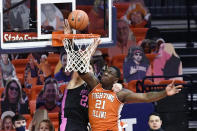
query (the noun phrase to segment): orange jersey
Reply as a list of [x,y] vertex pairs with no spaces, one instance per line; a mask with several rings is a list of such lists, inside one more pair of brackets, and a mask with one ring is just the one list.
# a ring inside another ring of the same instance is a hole
[[101,87],[101,84],[98,84],[89,94],[88,98],[89,108],[88,106],[89,112],[89,119],[92,130],[93,131],[117,131],[121,130],[119,119],[121,110],[123,106],[123,103],[120,102],[117,97],[116,93],[110,90],[106,90]]

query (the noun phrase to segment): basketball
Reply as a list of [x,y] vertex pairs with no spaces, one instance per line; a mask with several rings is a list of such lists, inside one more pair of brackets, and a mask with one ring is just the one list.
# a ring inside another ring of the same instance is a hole
[[81,30],[83,30],[88,26],[89,22],[89,18],[86,12],[85,12],[81,10],[75,10],[71,12],[68,17],[68,21],[71,27],[77,30],[83,31]]

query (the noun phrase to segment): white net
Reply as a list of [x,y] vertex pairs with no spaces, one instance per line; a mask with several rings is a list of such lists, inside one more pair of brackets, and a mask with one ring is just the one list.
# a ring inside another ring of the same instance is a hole
[[89,39],[90,40],[84,39],[73,39],[71,40],[66,38],[66,39],[63,40],[64,47],[67,53],[67,64],[65,68],[65,71],[71,72],[72,71],[78,71],[82,73],[84,73],[89,72],[90,66],[90,60],[92,55],[95,51],[95,50],[98,45],[98,43],[94,43],[94,38],[93,40]]

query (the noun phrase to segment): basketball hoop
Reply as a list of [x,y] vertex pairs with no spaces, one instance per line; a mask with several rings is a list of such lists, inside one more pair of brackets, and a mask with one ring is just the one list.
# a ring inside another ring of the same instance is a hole
[[54,39],[62,40],[62,43],[67,53],[67,64],[65,68],[65,71],[71,72],[72,71],[78,71],[82,73],[84,73],[89,72],[90,62],[91,57],[95,51],[99,43],[99,41],[100,35],[96,34],[56,34],[58,35],[54,35],[53,39],[56,38]]
[[71,39],[77,41],[76,45],[77,44],[83,43],[81,44],[86,45],[85,43],[89,44],[88,45],[92,43],[95,37],[96,38],[100,38],[100,35],[98,34],[63,34],[63,31],[55,31],[57,32],[53,32],[52,35],[52,45],[53,47],[64,46],[62,41],[66,38],[69,39]]

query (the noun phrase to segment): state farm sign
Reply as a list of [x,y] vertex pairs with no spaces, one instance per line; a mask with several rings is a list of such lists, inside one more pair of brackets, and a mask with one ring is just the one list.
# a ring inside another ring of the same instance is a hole
[[6,41],[10,41],[25,40],[30,40],[34,37],[37,37],[37,33],[33,32],[24,33],[12,32],[4,32],[3,35],[3,39],[4,43]]

